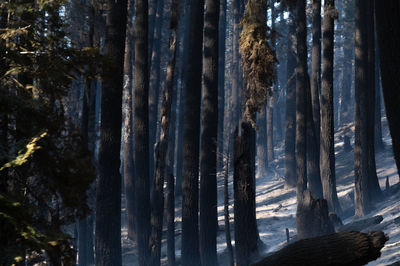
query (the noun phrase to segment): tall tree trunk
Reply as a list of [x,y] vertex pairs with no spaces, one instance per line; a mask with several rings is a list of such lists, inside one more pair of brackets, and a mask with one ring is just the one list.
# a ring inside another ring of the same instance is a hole
[[204,25],[204,49],[203,66],[204,80],[203,87],[201,139],[200,166],[200,247],[201,265],[205,266],[208,265],[212,266],[217,264],[217,257],[216,242],[218,222],[217,211],[217,168],[218,118],[218,66],[219,48],[218,43],[219,39],[218,32],[220,5],[220,0],[206,0],[206,9]]
[[124,101],[124,111],[125,115],[124,120],[124,133],[123,156],[123,171],[124,183],[127,229],[128,227],[128,237],[132,240],[136,240],[135,206],[134,203],[135,197],[133,155],[133,144],[132,137],[133,139],[132,123],[133,125],[132,116],[132,84],[134,48],[133,23],[133,12],[134,4],[133,0],[128,2],[128,21],[126,41],[125,52],[125,60],[124,65],[125,79],[124,90],[125,94]]
[[296,66],[296,145],[296,164],[297,184],[297,188],[296,192],[297,196],[297,201],[298,207],[303,200],[303,193],[307,187],[306,149],[306,108],[307,100],[306,102],[307,76],[307,45],[306,41],[307,31],[306,27],[305,0],[297,0],[296,9],[296,19],[297,23],[296,28],[297,45]]
[[296,165],[295,150],[296,128],[296,78],[295,74],[296,60],[296,49],[295,45],[296,41],[296,26],[294,20],[294,10],[290,9],[289,11],[288,34],[288,44],[287,42],[288,50],[287,56],[286,93],[286,113],[285,122],[286,126],[285,139],[285,168],[284,173],[286,185],[292,187],[296,186]]
[[149,0],[148,7],[148,63],[149,61],[148,67],[150,72],[152,54],[153,50],[153,44],[154,32],[156,20],[156,16],[158,4],[158,0]]
[[227,0],[220,1],[219,27],[218,31],[219,37],[218,43],[219,47],[218,55],[219,53],[218,62],[218,131],[217,164],[217,172],[222,171],[224,166],[224,156],[223,158],[224,150],[224,122],[225,92],[225,60],[226,42],[227,12]]
[[400,86],[400,68],[398,67],[400,64],[400,53],[398,49],[400,46],[400,28],[398,27],[400,18],[398,15],[400,12],[400,6],[397,0],[388,0],[386,1],[376,1],[376,10],[377,28],[379,47],[379,53],[381,74],[383,95],[384,99],[387,118],[390,131],[392,138],[392,147],[398,171],[400,174],[400,116],[398,115],[400,112],[400,107],[398,104],[400,101],[400,95],[397,90]]
[[328,203],[329,210],[339,215],[341,214],[341,208],[338,200],[336,188],[335,163],[334,142],[334,132],[333,81],[333,68],[334,48],[333,44],[334,36],[334,21],[337,17],[337,11],[335,8],[334,0],[326,0],[324,7],[323,38],[323,52],[322,75],[321,115],[321,178],[323,186],[323,194]]
[[190,22],[187,73],[184,125],[183,166],[182,187],[182,256],[181,260],[182,265],[200,265],[199,243],[198,220],[198,191],[199,159],[200,115],[202,72],[202,51],[204,15],[204,0],[192,0],[190,7]]
[[[151,59],[149,62],[151,71],[150,70],[149,93],[149,100],[148,98],[149,106],[149,156],[150,177],[154,177],[155,151],[155,145],[157,141],[158,107],[160,90],[161,54],[161,46],[162,34],[164,11],[164,0],[157,0],[158,4],[155,23],[153,42],[153,49]],[[150,187],[152,184],[150,182]]]
[[178,119],[178,133],[176,147],[177,158],[176,167],[176,191],[175,193],[177,197],[182,195],[182,189],[183,155],[183,142],[185,102],[186,81],[187,71],[186,64],[187,66],[188,51],[189,29],[190,16],[189,15],[190,4],[190,0],[185,0],[183,7],[183,23],[181,23],[184,27],[182,31],[182,57],[180,60],[180,84],[178,102],[179,102]]
[[160,265],[161,251],[162,228],[163,224],[164,196],[164,191],[163,191],[165,176],[167,172],[166,166],[167,158],[169,133],[172,99],[174,84],[174,75],[176,59],[177,41],[178,13],[179,9],[178,0],[174,0],[172,3],[171,12],[172,12],[170,26],[172,33],[170,37],[170,59],[168,63],[166,81],[163,96],[161,111],[161,130],[160,141],[157,143],[154,182],[151,197],[151,220],[152,230],[149,243],[151,250],[151,265],[155,266]]
[[229,148],[230,144],[228,144],[228,148],[226,161],[224,173],[224,213],[225,235],[227,247],[228,259],[228,266],[234,266],[234,258],[232,245],[231,240],[230,225],[229,204],[229,196],[228,183],[229,173],[230,157]]
[[[381,112],[382,108],[381,107],[381,81],[380,77],[379,56],[379,51],[378,46],[377,35],[375,35],[375,125],[374,129],[375,147],[375,151],[381,151],[384,149],[384,145],[382,137],[382,133]],[[377,34],[376,32],[375,30],[375,34]]]
[[148,4],[147,0],[135,0],[136,11],[135,26],[135,51],[133,97],[133,123],[134,149],[135,189],[136,225],[136,230],[141,233],[137,235],[138,255],[138,264],[141,266],[148,265],[150,254],[149,244],[150,228],[150,212],[149,177],[149,118],[148,105],[149,87],[148,64]]
[[[314,123],[315,129],[316,143],[318,148],[320,145],[320,104],[321,82],[321,0],[314,0],[312,3],[312,52],[311,75],[311,87],[312,109],[312,115]],[[318,160],[320,152],[317,148]]]
[[371,200],[369,194],[368,170],[367,135],[367,115],[368,111],[367,94],[367,83],[368,43],[367,29],[366,24],[368,20],[366,16],[367,14],[367,1],[357,0],[355,2],[355,58],[355,66],[356,70],[355,75],[355,136],[354,159],[355,187],[354,202],[355,200],[355,216],[363,216],[371,210]]
[[96,252],[96,265],[121,265],[121,222],[120,218],[121,206],[121,178],[119,170],[120,166],[120,155],[122,114],[121,110],[122,104],[123,70],[124,54],[127,14],[127,0],[122,0],[117,2],[109,0],[106,25],[106,32],[104,52],[105,57],[109,60],[109,64],[103,71],[101,106],[100,147],[99,150],[99,174],[97,182],[96,213],[96,236],[95,240]]
[[241,110],[240,97],[239,98],[241,88],[240,67],[239,41],[240,33],[240,13],[241,15],[240,6],[240,0],[232,0],[233,10],[233,35],[232,39],[233,43],[232,52],[232,94],[232,102],[233,100],[232,109],[233,115],[232,117],[234,125],[238,125]]
[[258,119],[257,124],[259,128],[256,132],[257,154],[257,176],[262,177],[266,176],[267,174],[268,161],[267,152],[267,118],[266,114],[267,112],[266,108],[262,108],[264,109],[258,114]]
[[267,101],[266,112],[266,123],[267,147],[267,161],[266,165],[268,166],[274,159],[274,148],[273,127],[273,119],[274,97],[270,97]]
[[382,193],[379,184],[376,171],[375,148],[375,135],[374,137],[375,129],[375,90],[376,92],[375,83],[375,38],[374,15],[374,5],[375,0],[369,0],[368,5],[367,15],[368,19],[367,27],[368,41],[368,66],[367,70],[368,72],[367,76],[368,92],[367,96],[368,110],[367,126],[368,146],[367,144],[368,152],[368,167],[370,187],[369,186],[370,199],[374,202],[382,198]]

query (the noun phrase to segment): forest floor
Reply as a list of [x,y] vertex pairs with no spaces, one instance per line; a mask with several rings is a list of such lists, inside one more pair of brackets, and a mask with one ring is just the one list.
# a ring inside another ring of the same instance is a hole
[[[296,236],[296,201],[295,188],[288,188],[284,186],[283,171],[284,160],[283,143],[275,149],[276,160],[271,164],[269,173],[265,176],[257,176],[256,181],[256,211],[259,234],[265,246],[263,253],[274,252],[287,244],[286,233],[287,227],[290,237]],[[388,265],[400,260],[400,203],[400,191],[376,204],[374,210],[365,217],[371,217],[377,215],[382,215],[384,219],[378,227],[367,228],[363,231],[376,230],[383,230],[389,239],[382,251],[381,258],[367,265]],[[354,126],[351,124],[339,129],[335,135],[336,170],[337,188],[339,200],[346,217],[342,217],[344,225],[353,221],[354,207],[353,201],[354,173],[353,152],[344,152],[342,137],[346,134],[354,136]],[[391,146],[391,139],[387,128],[385,119],[383,119],[384,149],[376,153],[377,172],[381,188],[384,190],[387,176],[391,186],[399,183],[399,178],[393,157]],[[226,265],[226,244],[224,228],[223,199],[224,195],[223,188],[223,178],[221,174],[218,178],[218,212],[219,228],[217,240],[217,248],[220,265]],[[126,228],[123,228],[122,234],[123,254],[123,265],[136,265],[136,247],[127,237]],[[176,207],[176,248],[177,262],[179,261],[181,246],[181,201],[177,198]],[[233,193],[232,176],[230,176],[229,188],[230,194],[230,215],[232,243],[234,246],[233,205]],[[166,265],[166,242],[164,239],[162,251],[162,265]],[[355,141],[352,137],[352,146]]]

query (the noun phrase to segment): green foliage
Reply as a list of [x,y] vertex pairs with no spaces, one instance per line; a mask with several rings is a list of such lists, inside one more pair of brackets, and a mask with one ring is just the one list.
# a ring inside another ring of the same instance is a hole
[[[78,130],[70,124],[66,115],[64,104],[74,78],[82,75],[89,64],[95,66],[99,65],[98,49],[92,48],[77,50],[71,46],[63,24],[64,0],[13,0],[0,2],[0,233],[0,265],[10,265],[22,259],[25,252],[31,257],[36,257],[39,263],[45,254],[52,262],[61,259],[65,265],[71,265],[74,253],[71,238],[62,229],[90,212],[86,202],[86,191],[93,182],[95,176],[90,154]],[[96,72],[89,75],[95,76]]]
[[241,22],[242,29],[241,36],[239,41],[243,67],[243,76],[246,82],[246,86],[244,92],[246,98],[244,116],[246,120],[250,122],[254,128],[257,128],[255,120],[255,114],[266,104],[267,94],[272,95],[271,86],[275,79],[276,74],[275,71],[276,58],[275,53],[270,47],[268,41],[268,31],[271,30],[267,27],[266,14],[267,0],[249,0],[246,5],[244,16]]

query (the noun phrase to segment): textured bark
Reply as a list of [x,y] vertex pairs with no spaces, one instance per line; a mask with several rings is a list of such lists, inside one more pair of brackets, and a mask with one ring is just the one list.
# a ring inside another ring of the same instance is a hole
[[219,53],[218,62],[218,134],[217,163],[217,167],[218,171],[222,171],[224,166],[224,160],[223,156],[224,150],[224,118],[225,96],[225,62],[226,40],[227,14],[227,0],[220,0],[219,26],[218,32],[219,36],[218,44],[219,48],[218,55]]
[[160,90],[161,54],[161,45],[164,11],[164,0],[157,0],[157,9],[155,21],[154,35],[153,39],[151,61],[149,61],[150,67],[149,94],[149,100],[148,98],[149,106],[149,159],[150,175],[152,178],[154,174],[155,156],[155,145],[157,141],[157,127],[158,123],[157,119],[158,115],[158,107]]
[[334,123],[333,90],[333,64],[334,48],[333,44],[334,36],[334,21],[337,15],[334,3],[334,0],[326,0],[324,7],[323,38],[323,52],[322,75],[321,115],[321,159],[320,163],[321,167],[321,178],[323,186],[323,194],[328,203],[329,210],[339,215],[341,214],[341,208],[338,200],[336,188],[335,163],[334,142]]
[[175,192],[174,190],[175,186],[174,177],[170,172],[167,177],[166,206],[167,212],[166,210],[167,233],[167,254],[168,266],[176,266],[175,249],[175,224],[174,220],[175,216]]
[[164,196],[164,192],[163,190],[166,171],[166,166],[167,158],[170,121],[171,113],[172,99],[174,84],[174,74],[176,61],[177,39],[177,29],[179,5],[177,0],[172,1],[171,13],[172,11],[170,26],[172,33],[170,37],[170,45],[169,50],[171,56],[168,63],[166,81],[163,93],[161,112],[161,133],[159,142],[156,149],[156,160],[155,165],[154,182],[151,197],[151,223],[152,229],[149,243],[151,251],[151,265],[155,266],[160,265],[161,251],[162,228],[163,224]]
[[371,209],[371,200],[368,192],[369,190],[368,174],[367,145],[367,110],[368,106],[367,99],[367,78],[368,48],[368,43],[366,23],[367,23],[366,13],[367,5],[366,1],[356,0],[355,3],[355,65],[356,70],[355,75],[355,133],[354,156],[355,190],[354,196],[355,208],[355,216],[362,216],[368,213]]
[[234,214],[235,240],[236,262],[238,266],[247,265],[258,255],[258,235],[255,211],[255,187],[253,175],[252,159],[251,126],[249,123],[242,123],[242,134],[240,137],[236,129],[235,133],[234,152]]
[[305,1],[301,0],[297,0],[296,9],[296,30],[297,44],[296,67],[296,136],[295,140],[296,154],[296,164],[297,186],[296,192],[297,198],[297,212],[300,211],[299,207],[303,199],[303,193],[307,187],[307,178],[306,155],[306,108],[307,100],[306,102],[307,79],[307,50],[306,37],[307,33],[306,24]]
[[[320,144],[320,103],[321,81],[321,0],[314,0],[312,3],[312,52],[311,75],[311,87],[312,109],[312,115],[315,127],[316,141],[318,148]],[[318,156],[319,159],[319,150],[317,150]]]
[[232,118],[234,126],[238,125],[240,117],[241,110],[240,97],[239,97],[241,89],[240,66],[239,42],[240,32],[240,13],[241,15],[240,6],[240,0],[232,0],[233,12],[233,33],[232,42],[233,40],[232,49],[232,77],[231,75],[232,81],[232,114],[233,112]]
[[296,186],[296,168],[295,149],[296,127],[296,81],[295,73],[296,59],[296,49],[295,45],[296,37],[295,33],[296,31],[296,26],[295,26],[293,10],[290,10],[289,14],[289,18],[288,43],[287,63],[286,86],[286,112],[285,123],[286,127],[285,138],[285,168],[284,173],[286,185],[292,187]]
[[400,35],[399,20],[400,6],[397,0],[391,0],[389,1],[376,1],[376,14],[380,64],[383,94],[387,118],[392,139],[392,147],[398,171],[400,171],[400,116],[398,115],[400,112],[400,107],[398,103],[400,102],[400,95],[397,90],[400,86],[400,68],[398,67],[400,64],[400,53],[398,47],[400,47]]
[[134,2],[129,0],[128,7],[128,18],[126,39],[125,52],[124,73],[125,71],[124,96],[124,122],[123,167],[124,186],[126,207],[126,219],[128,231],[128,237],[132,240],[136,240],[136,225],[135,216],[136,218],[134,201],[135,197],[133,155],[133,151],[132,110],[132,84],[134,51],[133,20],[133,14]]
[[183,155],[182,197],[182,256],[181,261],[182,265],[200,265],[199,243],[198,220],[198,189],[199,163],[200,117],[201,92],[202,54],[203,29],[204,19],[204,0],[192,0],[190,6],[190,23],[188,51],[187,72],[185,105],[184,126]]
[[158,0],[149,0],[148,9],[148,60],[149,64],[148,65],[149,69],[151,66],[151,61],[153,48],[154,28],[155,30],[156,15],[158,4]]
[[206,0],[206,9],[204,25],[204,46],[203,69],[204,77],[202,97],[202,114],[200,164],[200,247],[201,265],[205,266],[208,265],[217,265],[217,259],[216,242],[218,222],[217,211],[217,164],[218,110],[218,60],[219,54],[218,47],[218,29],[220,5],[220,0]]
[[348,265],[361,266],[380,257],[381,253],[380,251],[388,239],[382,231],[372,232],[367,234],[353,231],[332,234],[314,238],[301,240],[285,247],[260,261],[252,266],[261,266],[266,265],[270,266],[293,265]]
[[379,61],[379,52],[378,48],[377,35],[375,35],[375,124],[374,131],[375,147],[375,151],[379,152],[380,151],[384,150],[384,145],[382,137],[381,109],[382,111],[381,99],[382,95],[380,74]]
[[273,128],[273,119],[274,99],[275,98],[271,97],[267,100],[268,102],[266,108],[266,121],[267,149],[267,163],[265,164],[271,163],[274,159],[274,147]]
[[100,141],[99,154],[99,173],[96,190],[97,194],[96,201],[96,233],[95,237],[96,255],[96,265],[121,265],[121,222],[120,218],[121,204],[120,197],[121,193],[120,158],[121,131],[122,115],[121,109],[122,103],[123,71],[127,6],[127,0],[117,2],[110,0],[108,4],[109,9],[107,13],[106,32],[104,54],[109,63],[103,71],[103,79],[102,83]]
[[297,235],[298,239],[310,238],[333,233],[335,232],[333,225],[329,217],[328,206],[327,201],[321,198],[319,199],[314,199],[311,194],[309,190],[303,191],[303,200],[298,204],[296,217],[296,221]]
[[148,105],[149,87],[148,64],[148,3],[144,0],[135,0],[136,11],[135,26],[135,53],[133,87],[133,122],[135,178],[135,206],[137,215],[136,220],[137,232],[141,233],[137,235],[138,255],[138,264],[141,266],[148,265],[150,254],[149,244],[150,228],[150,205],[149,176],[149,120]]

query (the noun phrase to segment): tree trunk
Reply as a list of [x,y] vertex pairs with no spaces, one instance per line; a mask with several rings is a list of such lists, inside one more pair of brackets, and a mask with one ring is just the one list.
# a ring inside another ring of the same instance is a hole
[[267,149],[267,164],[266,162],[267,168],[269,163],[271,163],[274,159],[274,153],[273,124],[273,111],[274,105],[273,107],[274,101],[274,97],[270,97],[267,101],[266,112],[266,121]]
[[[311,75],[311,87],[312,109],[312,115],[314,123],[315,128],[316,142],[318,148],[320,145],[320,123],[320,104],[321,82],[321,0],[314,0],[312,3],[312,52]],[[318,149],[317,152],[319,161],[319,157],[320,152]]]
[[[378,46],[377,35],[375,35],[375,125],[374,129],[375,147],[375,151],[379,152],[383,150],[384,146],[382,136],[381,109],[382,111],[381,104],[381,81],[380,77],[379,58],[379,51]],[[375,34],[377,34],[376,32],[375,30]]]
[[240,66],[239,42],[240,32],[240,13],[241,15],[240,6],[240,0],[232,0],[233,12],[233,31],[232,42],[233,40],[232,49],[232,61],[233,59],[232,66],[232,102],[233,100],[232,107],[232,113],[233,111],[232,119],[235,126],[238,125],[241,111],[240,97],[239,97],[241,89]]
[[153,42],[152,46],[153,48],[151,59],[149,62],[151,71],[150,70],[149,93],[149,100],[148,98],[149,106],[149,157],[150,177],[154,177],[155,151],[155,145],[157,141],[158,108],[160,89],[161,53],[161,44],[163,23],[164,9],[164,0],[157,0],[158,4],[157,9],[155,23]]
[[297,44],[296,67],[296,136],[295,140],[296,154],[296,164],[297,186],[296,192],[297,198],[297,212],[299,212],[299,206],[303,199],[303,193],[307,188],[307,179],[306,156],[306,108],[307,100],[306,102],[307,76],[307,48],[306,37],[307,33],[306,24],[305,1],[301,0],[297,0],[296,7],[296,19],[297,23],[296,30]]
[[200,265],[199,243],[198,220],[198,193],[199,160],[200,115],[202,72],[202,51],[204,15],[204,0],[192,0],[190,7],[190,24],[188,52],[185,108],[184,123],[183,162],[182,191],[182,256],[181,261],[182,265]]
[[120,196],[121,194],[120,157],[122,113],[121,111],[122,103],[123,72],[127,9],[127,0],[117,2],[110,0],[108,3],[107,22],[104,52],[105,56],[110,62],[107,67],[103,72],[101,107],[100,145],[99,150],[99,174],[97,182],[96,213],[96,236],[95,240],[96,252],[96,265],[121,265],[121,222],[120,218],[121,206]]
[[200,166],[200,247],[201,265],[205,266],[208,265],[217,265],[217,257],[216,242],[218,222],[217,211],[217,164],[218,110],[218,55],[219,57],[218,44],[218,29],[220,6],[220,0],[206,0],[206,9],[204,27],[204,49],[203,66],[204,80],[203,87],[201,139]]
[[305,265],[348,265],[361,266],[380,257],[381,253],[380,251],[383,247],[388,238],[380,231],[368,233],[353,232],[347,232],[337,233],[319,237],[301,240],[287,246],[258,262],[252,265],[256,266]]
[[135,50],[133,98],[133,122],[134,150],[135,180],[135,205],[137,214],[136,219],[137,232],[141,233],[137,235],[138,255],[138,264],[141,266],[148,265],[150,254],[149,244],[150,228],[150,212],[149,169],[149,114],[148,105],[149,87],[148,64],[148,5],[147,1],[141,0],[135,0],[136,11],[135,26]]
[[400,6],[397,0],[390,0],[388,1],[376,1],[376,11],[377,28],[379,47],[379,52],[382,86],[386,112],[390,131],[392,138],[392,147],[398,171],[400,174],[400,116],[398,115],[400,112],[400,107],[398,104],[400,101],[400,95],[397,90],[400,86],[400,68],[398,67],[400,64],[400,53],[398,49],[400,46],[400,35],[399,20]]
[[228,147],[226,162],[225,166],[224,181],[224,213],[225,235],[227,247],[228,257],[228,266],[234,266],[234,258],[232,245],[231,240],[230,225],[229,204],[229,194],[228,185],[230,158],[229,153],[229,149]]
[[151,223],[152,229],[149,243],[151,251],[151,265],[155,266],[160,265],[161,251],[162,228],[163,224],[164,196],[164,192],[163,190],[166,170],[166,166],[168,147],[169,131],[171,111],[172,99],[174,84],[174,74],[176,59],[177,41],[177,29],[179,5],[177,0],[172,1],[171,13],[172,11],[170,26],[172,33],[170,39],[170,55],[171,57],[168,63],[166,81],[163,96],[161,111],[161,130],[160,141],[157,145],[156,150],[156,156],[154,182],[151,197]]
[[369,194],[368,170],[367,145],[367,115],[368,111],[367,94],[367,85],[368,42],[366,24],[368,20],[366,16],[367,12],[367,2],[362,0],[355,0],[355,29],[355,66],[356,70],[355,75],[355,133],[354,156],[355,190],[354,196],[355,210],[355,216],[363,216],[371,210],[371,200]]
[[226,40],[227,14],[227,0],[220,1],[219,26],[218,32],[219,36],[218,44],[219,48],[218,55],[219,53],[218,62],[218,129],[217,168],[217,172],[223,171],[224,163],[223,157],[224,151],[224,123],[225,91],[225,62]]
[[296,58],[296,49],[295,45],[296,41],[296,26],[294,21],[294,17],[293,10],[289,10],[289,17],[288,44],[287,42],[288,49],[287,58],[286,91],[286,115],[285,122],[286,126],[285,139],[285,168],[284,173],[286,185],[292,187],[296,186],[296,165],[295,150],[296,128],[296,78],[295,74]]
[[262,108],[264,109],[258,114],[258,120],[257,124],[259,128],[256,132],[256,137],[257,137],[256,141],[257,145],[257,176],[262,177],[266,176],[267,174],[268,161],[267,154],[267,127],[266,108]]
[[249,265],[252,259],[258,256],[258,236],[256,219],[255,214],[255,188],[253,175],[252,158],[251,127],[250,123],[242,123],[242,134],[240,137],[236,129],[235,133],[234,154],[234,210],[235,242],[236,260],[238,266]]
[[324,7],[323,38],[323,54],[322,77],[321,115],[321,178],[323,186],[323,194],[328,203],[329,210],[339,215],[341,214],[341,208],[338,200],[336,188],[335,163],[334,142],[334,128],[333,85],[333,65],[334,47],[333,43],[334,37],[334,21],[337,17],[337,11],[335,8],[334,0],[326,0]]

